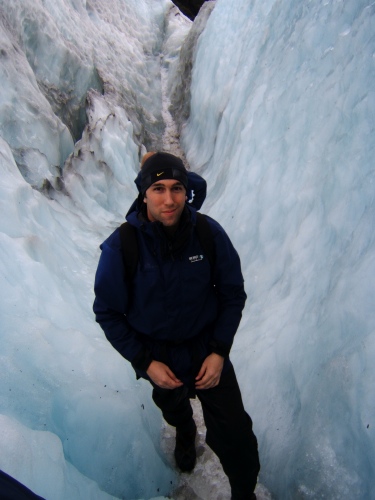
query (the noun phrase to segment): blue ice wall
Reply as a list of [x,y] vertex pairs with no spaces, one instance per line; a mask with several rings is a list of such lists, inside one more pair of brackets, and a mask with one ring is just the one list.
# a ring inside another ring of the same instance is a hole
[[261,477],[277,498],[374,498],[373,481],[375,470],[374,382],[375,326],[375,206],[374,134],[375,118],[375,7],[366,1],[326,2],[218,0],[199,43],[193,72],[191,116],[182,134],[189,163],[208,178],[210,214],[222,221],[241,254],[248,295],[247,310],[234,349],[234,357],[248,409],[253,417],[259,440],[263,467]]

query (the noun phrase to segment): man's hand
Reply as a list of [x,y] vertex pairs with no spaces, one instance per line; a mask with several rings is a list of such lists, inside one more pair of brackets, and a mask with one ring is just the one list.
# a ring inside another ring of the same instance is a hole
[[153,360],[149,366],[146,372],[149,377],[155,384],[164,389],[174,389],[179,387],[183,385],[183,384],[174,374],[167,365],[161,362]]
[[212,353],[205,359],[197,376],[195,385],[196,389],[208,389],[217,386],[219,383],[224,362],[224,358],[216,353]]

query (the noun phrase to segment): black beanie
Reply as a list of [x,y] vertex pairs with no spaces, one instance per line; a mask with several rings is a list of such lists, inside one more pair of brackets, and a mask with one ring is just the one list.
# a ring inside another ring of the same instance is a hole
[[160,180],[167,179],[174,179],[182,183],[186,190],[187,189],[188,179],[187,172],[181,159],[169,153],[157,152],[148,158],[143,165],[141,171],[141,194],[143,195],[152,184]]

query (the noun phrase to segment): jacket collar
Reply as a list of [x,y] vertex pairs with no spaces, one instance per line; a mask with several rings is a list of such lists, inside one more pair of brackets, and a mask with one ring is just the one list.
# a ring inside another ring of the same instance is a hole
[[192,229],[196,222],[196,211],[186,204],[180,220],[179,227],[173,235],[169,235],[164,229],[163,225],[157,221],[151,223],[143,213],[134,211],[128,214],[126,218],[128,222],[137,228],[147,236],[149,243],[156,253],[160,254],[162,258],[170,258],[175,259],[183,252],[192,234]]

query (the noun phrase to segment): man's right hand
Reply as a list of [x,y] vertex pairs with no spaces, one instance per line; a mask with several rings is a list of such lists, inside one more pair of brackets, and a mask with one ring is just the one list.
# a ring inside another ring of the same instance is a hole
[[179,387],[183,385],[183,384],[174,374],[167,365],[161,362],[153,360],[149,366],[146,372],[149,377],[155,384],[164,389],[174,389]]

